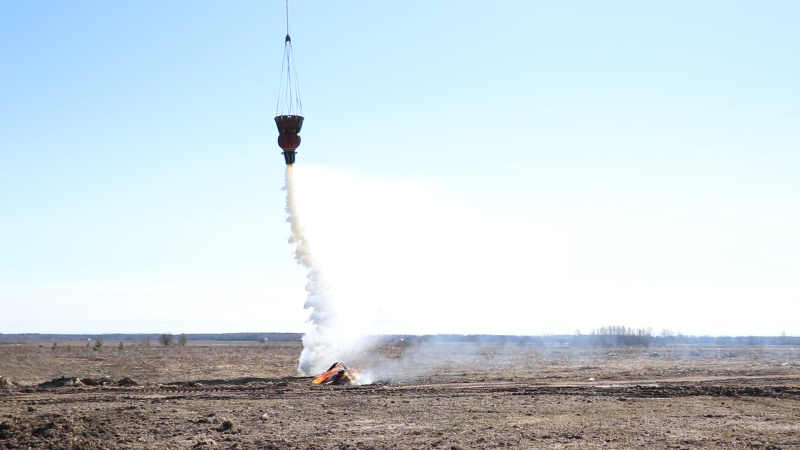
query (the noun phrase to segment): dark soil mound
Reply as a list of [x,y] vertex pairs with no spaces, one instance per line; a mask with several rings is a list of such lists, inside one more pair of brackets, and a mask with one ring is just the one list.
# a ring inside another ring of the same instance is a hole
[[132,379],[128,377],[122,379],[117,382],[118,385],[123,387],[132,386],[137,386],[138,384],[137,382]]
[[90,386],[101,386],[113,383],[112,382],[112,378],[105,376],[97,378],[81,378],[80,381],[84,384]]
[[79,378],[75,377],[61,377],[45,382],[41,383],[36,387],[43,388],[53,388],[69,386],[79,386],[83,384]]

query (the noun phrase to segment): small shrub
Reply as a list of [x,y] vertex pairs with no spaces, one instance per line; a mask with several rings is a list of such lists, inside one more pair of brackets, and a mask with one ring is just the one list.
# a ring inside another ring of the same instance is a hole
[[159,342],[164,346],[168,346],[173,343],[174,337],[172,333],[171,333],[164,333],[159,336]]
[[234,428],[234,424],[233,420],[229,419],[224,419],[221,426],[222,430],[230,430]]
[[52,348],[52,350],[56,350],[58,346],[58,343],[56,342],[54,342]]
[[118,346],[118,349],[122,351],[123,349],[124,351],[124,346],[123,342],[120,342]]

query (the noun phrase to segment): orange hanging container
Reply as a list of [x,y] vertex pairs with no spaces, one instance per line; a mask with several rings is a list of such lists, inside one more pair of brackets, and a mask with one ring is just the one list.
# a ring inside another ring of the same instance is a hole
[[288,33],[288,0],[287,2],[287,34],[285,38],[285,45],[280,88],[275,120],[279,133],[278,144],[283,151],[284,158],[287,165],[295,163],[296,149],[300,146],[301,139],[299,135],[304,119],[302,112],[302,105],[299,92],[299,85],[294,67],[294,62],[291,37]]
[[279,131],[278,144],[283,151],[286,164],[293,164],[295,160],[296,149],[299,147],[301,140],[299,133],[302,127],[304,117],[297,115],[281,115],[274,118]]

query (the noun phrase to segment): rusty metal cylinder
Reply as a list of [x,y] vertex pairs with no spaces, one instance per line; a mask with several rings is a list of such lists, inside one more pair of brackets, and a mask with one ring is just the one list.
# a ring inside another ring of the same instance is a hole
[[304,118],[298,115],[283,115],[275,117],[275,121],[279,131],[278,144],[283,150],[286,164],[293,164],[295,160],[296,149],[300,146],[301,140],[299,133],[301,129]]
[[302,127],[304,117],[297,115],[281,115],[274,118],[280,134],[278,140],[279,146],[284,150],[293,150],[300,146],[300,138],[299,133]]

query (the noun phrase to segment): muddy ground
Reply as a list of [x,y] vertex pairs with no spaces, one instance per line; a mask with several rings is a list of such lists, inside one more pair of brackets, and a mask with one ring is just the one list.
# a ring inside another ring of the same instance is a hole
[[791,347],[743,348],[674,347],[658,348],[595,348],[438,344],[425,350],[390,346],[379,349],[385,359],[404,363],[375,384],[343,387],[310,385],[310,378],[297,376],[296,367],[301,346],[293,343],[211,345],[197,342],[181,348],[109,343],[97,351],[83,343],[0,345],[0,448],[260,449],[531,448],[739,448],[782,449],[800,448],[800,351]]

